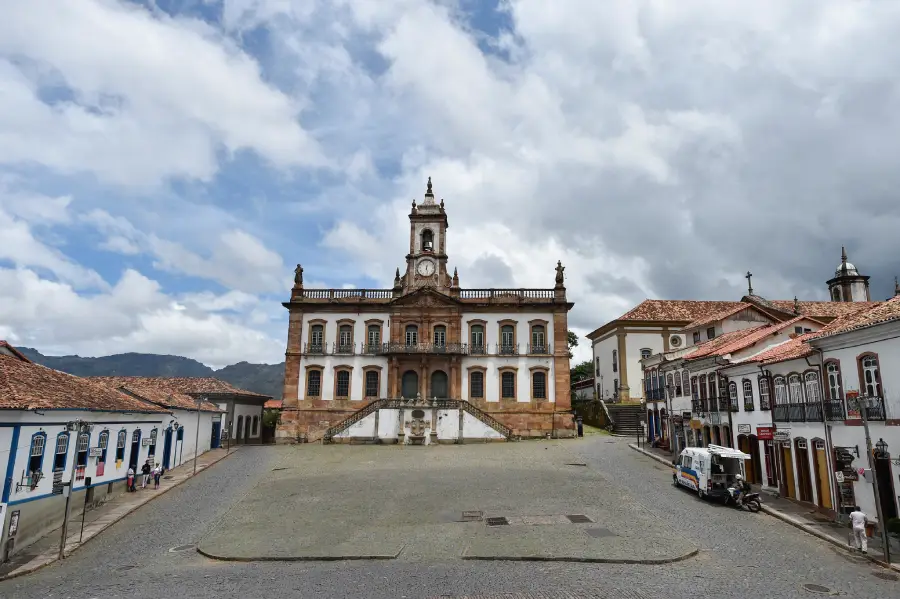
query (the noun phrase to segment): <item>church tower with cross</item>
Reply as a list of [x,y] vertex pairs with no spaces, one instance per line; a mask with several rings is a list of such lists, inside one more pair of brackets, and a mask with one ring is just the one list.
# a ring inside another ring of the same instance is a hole
[[869,276],[862,276],[856,266],[848,261],[846,249],[842,246],[841,262],[836,269],[833,278],[827,281],[831,300],[837,302],[867,302],[871,301],[869,286]]

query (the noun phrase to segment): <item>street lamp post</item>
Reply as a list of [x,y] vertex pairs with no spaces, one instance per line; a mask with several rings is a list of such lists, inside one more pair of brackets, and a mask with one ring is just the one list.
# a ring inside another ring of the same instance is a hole
[[193,474],[196,475],[197,471],[197,459],[199,451],[199,440],[201,408],[202,403],[205,398],[201,396],[197,398],[197,418],[195,440],[194,462],[193,465]]
[[670,384],[665,386],[666,392],[666,403],[669,438],[669,447],[670,453],[678,453],[678,438],[674,431],[673,424],[671,402],[671,398],[674,393],[674,385]]
[[[62,560],[64,557],[71,503],[76,466],[75,461],[76,458],[73,456],[70,473],[70,480],[64,485],[68,487],[66,495],[64,518],[61,529],[61,536],[59,550],[58,559]],[[78,440],[82,433],[89,433],[93,427],[90,423],[80,420],[67,422],[66,426],[67,432],[76,432],[76,447],[75,456],[77,456],[77,446]],[[68,453],[68,444],[66,450]]]
[[[867,407],[867,398],[863,397],[857,397],[855,402],[862,419],[866,444],[866,451],[870,472],[872,477],[873,491],[876,510],[882,541],[884,547],[885,561],[890,565],[890,547],[886,524],[882,511],[877,477],[875,474],[875,468],[873,450],[868,423]],[[886,449],[886,444],[884,444],[882,449]]]

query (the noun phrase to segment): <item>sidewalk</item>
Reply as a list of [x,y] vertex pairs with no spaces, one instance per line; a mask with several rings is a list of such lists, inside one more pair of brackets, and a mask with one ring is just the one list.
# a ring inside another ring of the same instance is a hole
[[[837,524],[808,506],[803,505],[762,491],[762,511],[774,517],[845,550],[851,552],[848,542],[849,526]],[[868,560],[900,572],[900,542],[894,538],[890,539],[892,564],[888,565],[884,560],[884,552],[880,536],[876,535],[868,539]],[[672,468],[673,455],[659,449],[647,447],[640,448],[630,443],[629,447]],[[857,551],[852,554],[863,558]]]
[[[189,479],[193,476],[193,461],[191,460],[165,473],[158,490],[153,489],[152,477],[146,489],[140,489],[140,480],[138,480],[138,491],[133,493],[121,492],[112,499],[86,513],[82,541],[78,542],[81,535],[81,513],[70,519],[64,556],[68,556],[82,545],[137,509]],[[11,558],[10,562],[0,565],[0,581],[30,573],[58,560],[61,529],[58,528]],[[197,471],[207,468],[235,452],[238,448],[232,448],[229,454],[225,448],[218,448],[207,452],[198,456]]]

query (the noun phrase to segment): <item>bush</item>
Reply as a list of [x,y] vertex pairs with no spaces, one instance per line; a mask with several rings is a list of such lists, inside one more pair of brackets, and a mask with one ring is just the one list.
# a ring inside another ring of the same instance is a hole
[[886,526],[887,531],[892,534],[900,536],[900,518],[895,517],[888,520]]

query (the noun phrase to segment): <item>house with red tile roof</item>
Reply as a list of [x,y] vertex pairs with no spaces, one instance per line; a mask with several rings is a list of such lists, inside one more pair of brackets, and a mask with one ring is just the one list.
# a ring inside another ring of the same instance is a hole
[[[71,482],[75,499],[73,515],[77,514],[82,506],[102,502],[109,496],[124,490],[128,467],[137,468],[148,459],[155,459],[162,442],[161,433],[173,420],[172,409],[97,382],[65,373],[33,363],[7,342],[0,340],[0,454],[4,455],[0,463],[0,507],[0,559],[15,554],[60,525],[64,504],[63,495],[54,493],[55,481]],[[10,519],[14,513],[17,523],[10,543]]]

